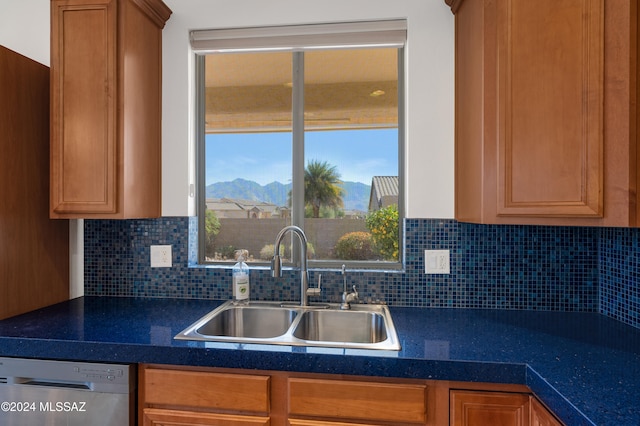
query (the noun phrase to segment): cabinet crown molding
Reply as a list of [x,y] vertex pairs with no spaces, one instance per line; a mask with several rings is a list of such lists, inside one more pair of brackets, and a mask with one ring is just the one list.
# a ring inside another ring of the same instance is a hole
[[453,14],[457,14],[456,13],[460,7],[464,0],[444,0],[446,4],[450,7]]
[[132,0],[132,2],[138,6],[142,10],[147,14],[160,29],[164,28],[165,24],[168,20],[172,13],[171,9],[161,0]]

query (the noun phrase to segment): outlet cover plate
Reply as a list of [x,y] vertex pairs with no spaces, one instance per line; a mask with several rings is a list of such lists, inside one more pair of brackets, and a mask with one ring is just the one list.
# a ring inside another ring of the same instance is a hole
[[172,252],[171,245],[150,245],[150,261],[151,267],[172,267]]
[[425,250],[425,274],[450,274],[450,250]]

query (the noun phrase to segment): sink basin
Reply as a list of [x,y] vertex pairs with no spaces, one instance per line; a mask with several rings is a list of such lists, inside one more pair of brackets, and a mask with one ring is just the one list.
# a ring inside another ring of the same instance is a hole
[[236,306],[223,310],[218,314],[203,322],[203,324],[195,329],[195,332],[203,336],[225,336],[255,338],[272,338],[285,334],[291,325],[297,313],[290,309],[270,307],[253,307]]
[[234,305],[230,300],[202,317],[177,335],[174,339],[219,342],[287,345],[294,346],[314,346],[361,349],[400,350],[400,346],[390,313],[386,305],[351,304],[351,310],[340,310],[338,304],[303,307],[299,306],[283,305],[277,302],[265,302],[253,301],[246,305]]
[[387,330],[385,326],[384,318],[380,313],[345,310],[317,310],[304,312],[293,333],[294,337],[305,340],[333,342],[372,343],[378,343],[387,339]]

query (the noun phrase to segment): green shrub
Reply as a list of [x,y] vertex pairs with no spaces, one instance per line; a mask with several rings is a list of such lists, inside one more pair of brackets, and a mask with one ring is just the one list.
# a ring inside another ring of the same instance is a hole
[[[266,244],[260,251],[260,259],[269,260],[273,257],[275,248],[273,244]],[[279,252],[280,256],[284,259],[289,259],[291,250],[285,244],[281,244]],[[315,257],[315,251],[314,246],[309,241],[307,244],[307,258],[311,258]]]
[[217,216],[214,212],[210,210],[206,210],[205,215],[205,256],[212,258],[215,256],[215,236],[219,233],[221,226],[220,222]]
[[372,212],[367,216],[366,221],[367,227],[371,233],[376,250],[380,253],[385,260],[397,261],[399,252],[399,218],[397,205],[392,205],[385,208]]
[[373,249],[372,234],[365,232],[352,232],[344,235],[338,240],[334,248],[335,255],[338,259],[351,260],[370,260],[375,257],[375,252]]
[[312,243],[311,242],[307,242],[307,257],[308,259],[316,257],[315,256],[315,249]]
[[218,252],[221,258],[224,259],[234,259],[235,257],[236,248],[232,245],[230,245],[226,246],[220,247]]
[[[266,244],[260,251],[260,259],[269,260],[273,257],[274,253],[274,244]],[[285,246],[281,244],[280,249],[280,253],[279,253],[281,257],[285,255]]]

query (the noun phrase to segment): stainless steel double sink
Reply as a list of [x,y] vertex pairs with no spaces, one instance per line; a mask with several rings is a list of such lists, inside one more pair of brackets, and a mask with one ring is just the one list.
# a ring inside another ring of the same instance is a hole
[[339,304],[312,305],[305,307],[274,302],[253,301],[246,305],[234,305],[230,300],[204,316],[175,336],[175,339],[224,342],[308,346],[390,350],[400,350],[399,340],[387,305],[365,304],[352,304],[350,310],[341,310]]

